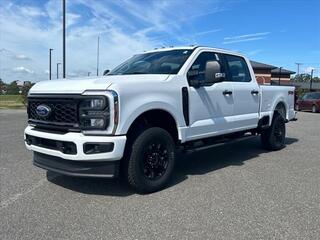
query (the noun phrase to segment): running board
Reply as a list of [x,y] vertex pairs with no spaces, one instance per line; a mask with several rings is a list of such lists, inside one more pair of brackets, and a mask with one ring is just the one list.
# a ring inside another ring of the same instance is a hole
[[220,142],[206,145],[198,147],[185,148],[184,151],[186,153],[192,153],[209,149],[214,147],[221,146],[227,144],[238,142],[254,138],[258,135],[249,135],[251,136],[246,136],[238,138],[236,138],[224,141],[225,142]]

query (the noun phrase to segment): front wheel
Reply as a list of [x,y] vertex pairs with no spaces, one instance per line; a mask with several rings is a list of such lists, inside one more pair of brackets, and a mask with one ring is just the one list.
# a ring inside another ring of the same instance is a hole
[[285,122],[284,118],[280,114],[276,112],[274,115],[271,126],[267,129],[262,131],[261,136],[262,147],[268,150],[278,150],[282,149],[285,145],[286,130],[285,126]]
[[128,160],[127,171],[127,178],[128,182],[137,192],[144,193],[148,193],[157,191],[163,188],[168,182],[173,172],[175,161],[175,144],[170,134],[164,129],[156,127],[152,127],[142,132],[134,141],[131,147],[131,153]]

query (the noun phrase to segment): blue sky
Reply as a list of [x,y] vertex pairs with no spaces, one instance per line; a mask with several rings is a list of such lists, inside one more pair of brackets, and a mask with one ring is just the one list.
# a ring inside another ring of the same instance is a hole
[[[133,54],[158,47],[197,44],[228,49],[244,53],[251,59],[290,69],[296,71],[295,62],[303,63],[300,72],[310,72],[311,67],[316,69],[316,75],[320,75],[320,1],[314,0],[218,0],[166,0],[162,1],[134,0],[67,0],[67,23],[68,27],[67,50],[67,72],[69,77],[84,76],[89,72],[95,73],[96,59],[96,48],[97,36],[100,35],[101,43],[100,70],[112,68]],[[48,79],[48,48],[53,48],[53,71],[55,76],[56,63],[62,61],[61,18],[61,0],[1,0],[0,5],[0,77],[7,82],[18,79],[36,81]]]

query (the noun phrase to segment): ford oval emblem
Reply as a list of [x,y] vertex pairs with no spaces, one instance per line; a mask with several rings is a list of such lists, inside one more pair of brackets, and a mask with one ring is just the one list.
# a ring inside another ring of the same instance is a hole
[[36,108],[36,112],[38,116],[43,117],[47,117],[49,116],[51,112],[51,108],[49,106],[45,105],[40,105]]

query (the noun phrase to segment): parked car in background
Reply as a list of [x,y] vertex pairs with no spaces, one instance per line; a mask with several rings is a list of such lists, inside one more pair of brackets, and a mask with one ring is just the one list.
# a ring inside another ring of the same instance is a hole
[[315,113],[320,111],[320,92],[310,92],[305,94],[301,97],[301,98],[297,100],[295,107],[297,111],[311,111]]

